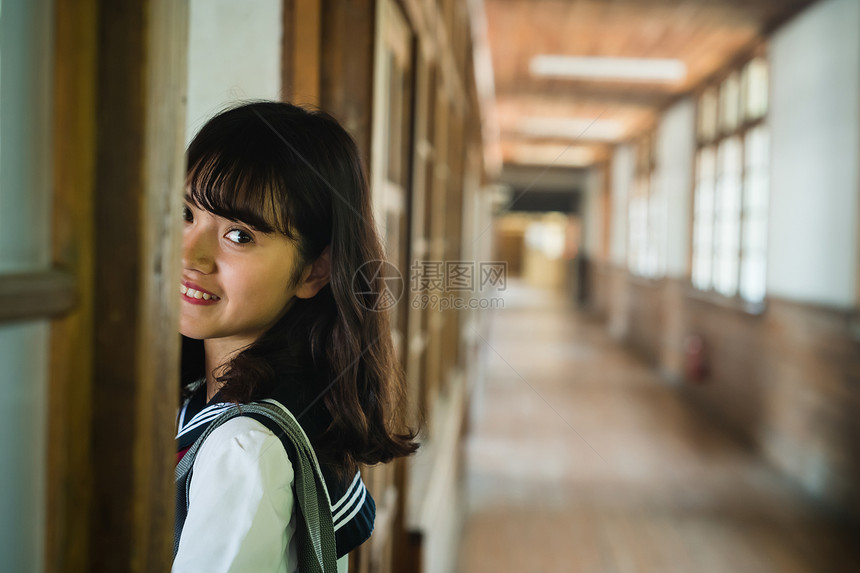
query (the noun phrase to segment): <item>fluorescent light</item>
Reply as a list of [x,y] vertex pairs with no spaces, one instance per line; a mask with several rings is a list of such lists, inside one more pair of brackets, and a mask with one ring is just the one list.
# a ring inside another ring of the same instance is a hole
[[521,134],[537,137],[554,137],[568,139],[576,139],[606,141],[617,141],[623,138],[625,134],[624,124],[616,120],[585,118],[557,117],[532,117],[521,120],[518,130]]
[[516,144],[510,150],[507,159],[513,163],[528,164],[545,164],[557,166],[584,167],[594,162],[595,158],[594,152],[590,148],[581,146],[567,146],[555,144]]
[[686,66],[683,61],[675,59],[598,57],[583,57],[548,55],[537,55],[530,60],[530,70],[533,75],[601,80],[645,82],[677,82],[686,78]]

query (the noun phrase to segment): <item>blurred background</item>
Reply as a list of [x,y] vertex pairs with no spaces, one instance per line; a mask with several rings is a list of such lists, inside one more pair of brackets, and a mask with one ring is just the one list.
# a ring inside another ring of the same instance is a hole
[[860,570],[860,415],[860,3],[855,0],[145,0],[3,0],[0,4],[0,468],[0,554],[6,571],[165,571],[170,566],[178,347],[176,328],[180,206],[186,144],[207,118],[231,103],[260,97],[317,106],[334,115],[352,133],[370,170],[376,216],[391,264],[389,302],[397,351],[407,376],[410,420],[423,426],[421,451],[411,459],[362,470],[379,508],[374,536],[350,557],[353,572],[841,572]]

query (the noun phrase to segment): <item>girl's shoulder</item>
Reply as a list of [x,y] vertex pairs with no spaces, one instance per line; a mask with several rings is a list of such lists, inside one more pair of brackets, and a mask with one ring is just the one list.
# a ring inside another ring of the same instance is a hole
[[[194,473],[203,472],[220,477],[225,475],[236,482],[234,487],[269,490],[291,489],[294,481],[294,471],[288,453],[289,449],[268,425],[249,416],[238,416],[225,422],[213,430],[201,446],[194,463]],[[322,472],[329,496],[337,545],[337,555],[341,557],[365,541],[373,531],[375,518],[375,503],[358,472],[350,476],[341,476],[328,467],[323,465]],[[187,433],[182,437],[190,442],[196,432],[202,432],[209,423],[223,412],[221,404],[210,404],[186,420]],[[302,415],[275,399],[269,399],[293,414],[307,433],[309,424],[313,429],[320,422],[309,411]],[[222,407],[231,407],[232,403]]]
[[194,463],[194,473],[213,473],[220,476],[230,475],[247,482],[266,484],[270,487],[291,487],[294,477],[293,469],[288,455],[280,439],[270,429],[255,419],[244,416],[237,416],[216,427],[201,445]]

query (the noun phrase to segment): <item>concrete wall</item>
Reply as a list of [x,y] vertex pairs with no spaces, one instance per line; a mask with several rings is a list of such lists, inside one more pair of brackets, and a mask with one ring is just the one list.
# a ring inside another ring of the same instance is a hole
[[771,206],[769,224],[767,293],[792,300],[840,307],[852,307],[856,304],[858,209],[860,138],[860,4],[855,0],[827,0],[814,5],[774,34],[770,46],[772,78],[771,105],[768,122],[771,131],[772,163]]
[[190,0],[188,102],[186,121],[186,142],[190,141],[206,120],[225,107],[242,100],[255,99],[279,99],[281,90],[282,1],[276,0],[255,0],[251,2],[235,2],[227,0]]

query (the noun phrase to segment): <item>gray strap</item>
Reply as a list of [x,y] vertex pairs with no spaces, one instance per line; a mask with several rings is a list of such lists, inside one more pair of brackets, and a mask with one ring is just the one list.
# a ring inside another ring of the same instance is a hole
[[214,420],[207,429],[188,450],[176,467],[175,478],[177,486],[177,512],[174,536],[174,559],[178,551],[179,541],[187,513],[193,462],[201,445],[213,430],[228,420],[247,413],[263,415],[277,423],[283,433],[279,438],[287,438],[293,444],[297,459],[291,460],[294,472],[296,500],[303,526],[297,538],[299,545],[298,551],[299,569],[302,573],[336,573],[336,543],[329,497],[316,455],[306,435],[292,414],[274,403],[262,402],[242,405],[231,408]]

